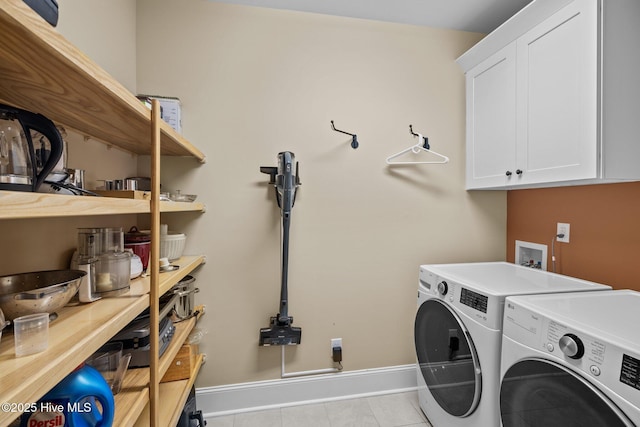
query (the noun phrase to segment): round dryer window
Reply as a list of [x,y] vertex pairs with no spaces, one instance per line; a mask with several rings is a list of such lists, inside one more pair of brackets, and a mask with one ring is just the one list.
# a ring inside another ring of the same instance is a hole
[[623,413],[608,399],[592,385],[568,369],[549,361],[533,359],[520,361],[509,368],[503,379],[500,392],[500,404],[503,427],[528,426],[567,427],[588,426],[629,427],[633,425]]
[[420,370],[428,388],[436,402],[448,413],[454,416],[463,417],[470,415],[476,408],[480,399],[481,387],[480,368],[475,348],[465,327],[459,317],[445,304],[436,299],[432,299],[425,302],[421,305],[416,316],[415,325],[415,343]]

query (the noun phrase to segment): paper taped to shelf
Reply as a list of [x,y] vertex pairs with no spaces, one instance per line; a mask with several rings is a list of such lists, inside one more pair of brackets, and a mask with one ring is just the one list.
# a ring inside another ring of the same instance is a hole
[[160,104],[161,110],[160,114],[162,119],[170,125],[175,130],[179,133],[182,134],[181,117],[181,103],[179,99],[175,97],[167,97],[151,95],[138,95],[137,97],[142,101],[151,109],[151,99],[157,99]]

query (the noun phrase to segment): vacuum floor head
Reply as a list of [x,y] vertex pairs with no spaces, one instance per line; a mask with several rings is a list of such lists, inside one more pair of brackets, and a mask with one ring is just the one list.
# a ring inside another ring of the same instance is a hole
[[260,328],[260,335],[259,346],[265,346],[297,345],[301,343],[301,328],[292,326],[289,324],[283,325],[279,325],[276,317],[271,317],[271,326],[267,328]]

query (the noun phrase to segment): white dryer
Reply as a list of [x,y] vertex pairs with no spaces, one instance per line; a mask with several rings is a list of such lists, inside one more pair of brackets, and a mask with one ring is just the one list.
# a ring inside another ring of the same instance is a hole
[[514,295],[603,290],[612,288],[608,286],[504,262],[430,265],[420,266],[419,276],[418,305],[414,333],[417,358],[418,394],[420,407],[434,427],[496,427],[500,425],[499,399],[501,342],[504,300],[507,296]]
[[589,293],[533,296],[507,298],[505,312],[500,395],[501,416],[504,427],[544,426],[549,427],[600,426],[612,427],[625,426],[640,426],[640,335],[638,327],[640,323],[640,292],[621,290]]

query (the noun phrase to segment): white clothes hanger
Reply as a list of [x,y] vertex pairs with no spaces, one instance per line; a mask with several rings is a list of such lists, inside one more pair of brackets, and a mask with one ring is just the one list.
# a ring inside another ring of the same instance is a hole
[[[418,137],[418,144],[407,148],[397,153],[390,156],[386,159],[386,163],[390,165],[401,164],[444,164],[449,162],[449,158],[446,156],[433,151],[429,148],[428,139],[421,134],[414,133],[410,124],[410,130],[411,134]],[[423,152],[429,153],[439,158],[439,160],[408,161],[395,161],[395,159],[409,152],[416,154]]]

